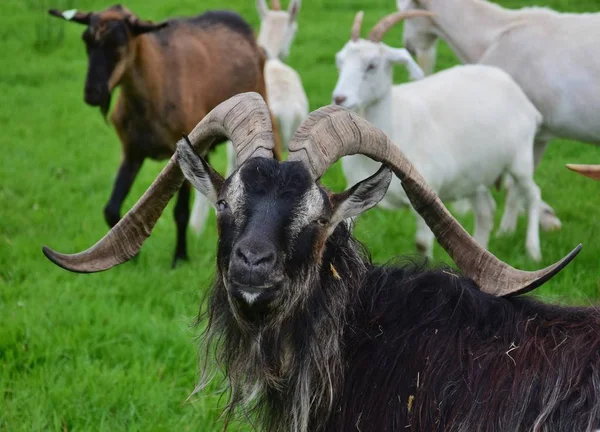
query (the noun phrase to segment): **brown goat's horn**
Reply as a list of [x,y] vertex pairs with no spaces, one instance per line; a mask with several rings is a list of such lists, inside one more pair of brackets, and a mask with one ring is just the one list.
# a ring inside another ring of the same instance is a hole
[[596,180],[600,180],[600,165],[592,165],[570,164],[566,164],[567,168],[578,173]]
[[354,21],[352,26],[351,39],[352,41],[356,42],[360,37],[361,30],[364,13],[363,11],[359,11],[355,16]]
[[271,0],[271,10],[273,10],[277,11],[281,10],[281,5],[279,0]]
[[[107,270],[132,258],[138,253],[144,241],[149,237],[154,226],[168,203],[184,181],[184,177],[177,163],[177,155],[173,155],[166,166],[134,207],[100,240],[86,251],[71,255],[60,254],[45,246],[43,251],[47,258],[60,267],[76,272],[89,273]],[[237,154],[238,167],[248,158],[258,156],[273,157],[273,139],[270,113],[262,97],[256,93],[245,93],[233,97],[214,108],[189,134],[189,138],[195,150],[200,154],[206,151],[214,140],[219,137],[225,137],[232,141]]]
[[356,114],[338,106],[328,106],[311,113],[297,131],[290,143],[288,160],[304,162],[314,179],[319,179],[332,164],[345,155],[363,154],[377,161],[388,164],[401,181],[402,185],[414,208],[423,218],[436,236],[441,246],[445,249],[465,275],[475,281],[482,291],[497,296],[505,296],[521,294],[536,288],[544,283],[560,271],[576,256],[582,246],[580,245],[559,262],[545,269],[532,272],[517,270],[500,260],[476,243],[473,239],[451,215],[412,164],[394,143],[382,132]]
[[393,13],[383,18],[373,27],[368,36],[369,41],[380,42],[387,31],[396,24],[404,19],[416,17],[428,17],[435,16],[435,14],[427,11],[419,10],[414,10],[410,11]]

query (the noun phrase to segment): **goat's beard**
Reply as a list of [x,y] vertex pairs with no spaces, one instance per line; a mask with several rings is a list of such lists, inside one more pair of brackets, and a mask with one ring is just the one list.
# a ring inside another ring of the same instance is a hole
[[238,412],[247,420],[257,418],[262,430],[271,431],[289,430],[299,432],[320,429],[332,412],[335,399],[343,382],[343,330],[347,327],[349,298],[356,294],[368,266],[367,261],[362,257],[359,244],[350,237],[349,230],[345,226],[329,243],[323,257],[323,264],[296,272],[281,289],[281,295],[273,314],[259,323],[240,321],[231,303],[220,269],[199,320],[206,316],[209,324],[201,337],[205,355],[201,363],[202,375],[194,393],[204,388],[211,380],[217,365],[225,372],[222,391],[229,394],[229,402],[225,409],[226,426]]

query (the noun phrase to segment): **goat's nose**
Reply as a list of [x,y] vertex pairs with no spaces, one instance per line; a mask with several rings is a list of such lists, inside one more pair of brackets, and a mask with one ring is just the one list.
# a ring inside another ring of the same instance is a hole
[[253,268],[270,269],[274,266],[276,259],[276,254],[273,248],[269,247],[266,245],[238,245],[235,251],[235,257],[248,267]]
[[337,95],[335,96],[334,97],[334,101],[336,105],[340,105],[346,101],[347,99],[347,97],[343,95]]

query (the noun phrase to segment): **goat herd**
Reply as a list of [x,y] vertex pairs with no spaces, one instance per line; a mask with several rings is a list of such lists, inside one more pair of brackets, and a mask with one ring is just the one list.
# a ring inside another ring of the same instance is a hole
[[[597,53],[600,30],[600,14],[562,14],[543,8],[508,10],[482,0],[397,0],[400,11],[385,17],[361,39],[362,12],[357,13],[348,43],[335,55],[340,76],[332,96],[334,104],[308,114],[308,102],[299,75],[283,61],[295,36],[300,0],[292,0],[287,12],[274,0],[270,11],[265,0],[257,1],[262,26],[256,41],[249,25],[234,12],[214,11],[195,17],[154,23],[140,19],[121,5],[100,12],[50,11],[51,15],[87,26],[83,34],[89,61],[84,100],[108,115],[112,91],[119,85],[120,93],[110,116],[122,143],[124,157],[104,216],[112,229],[89,250],[68,256],[44,247],[44,253],[53,263],[74,272],[101,272],[135,257],[174,194],[177,243],[173,263],[186,258],[186,231],[190,215],[190,184],[197,190],[191,225],[201,232],[210,205],[217,210],[218,238],[215,281],[208,298],[207,327],[202,340],[206,370],[214,361],[225,373],[225,426],[239,414],[250,415],[264,431],[592,431],[600,429],[600,316],[595,308],[554,307],[520,295],[546,283],[574,258],[580,246],[554,265],[535,272],[517,270],[486,251],[496,207],[489,188],[501,181],[508,192],[500,232],[514,232],[518,213],[526,208],[528,218],[526,249],[532,259],[540,260],[539,228],[558,229],[562,223],[544,200],[532,176],[550,138],[560,137],[600,144],[600,64]],[[411,204],[418,221],[417,247],[431,256],[434,236],[455,262],[460,271],[416,265],[375,266],[352,234],[350,220],[376,205],[393,209]],[[120,208],[145,158],[170,157],[169,162],[136,205],[121,219]],[[440,201],[467,199],[476,215],[476,229],[472,239]],[[444,39],[465,64],[433,74],[438,36]],[[350,189],[336,195],[318,181],[339,158]],[[208,164],[209,150],[228,139],[228,174],[224,178]],[[393,48],[381,42],[384,33],[405,17],[404,48]],[[393,65],[404,64],[414,82],[393,86]],[[573,164],[572,169],[600,180],[599,167]]]

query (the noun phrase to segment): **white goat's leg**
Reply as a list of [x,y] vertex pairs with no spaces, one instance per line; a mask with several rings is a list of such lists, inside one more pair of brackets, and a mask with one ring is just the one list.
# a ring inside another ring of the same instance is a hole
[[501,221],[500,226],[497,232],[497,236],[514,233],[516,229],[518,215],[522,212],[523,206],[523,198],[518,189],[514,184],[513,176],[507,175],[505,177],[504,186],[506,191],[505,206],[504,212]]
[[511,173],[515,181],[514,190],[525,198],[528,212],[528,221],[526,243],[526,250],[531,258],[536,261],[540,261],[542,257],[541,252],[539,235],[540,221],[541,197],[540,189],[534,181],[533,176],[534,165],[533,162],[533,154],[529,155],[524,155],[521,159],[516,161],[511,168]]
[[435,237],[433,233],[427,225],[425,221],[414,210],[413,212],[416,216],[417,231],[416,232],[416,247],[419,253],[424,255],[429,258],[433,258],[433,248]]
[[236,170],[237,166],[236,154],[232,145],[231,141],[227,141],[225,145],[226,147],[227,161],[226,178],[230,177],[232,173]]
[[193,189],[195,190],[195,196],[194,203],[190,218],[190,225],[193,231],[196,235],[200,235],[203,232],[208,215],[209,211],[212,206],[208,199],[202,194],[197,190]]
[[481,246],[487,249],[490,235],[493,227],[494,219],[494,214],[496,209],[496,205],[490,191],[482,185],[470,199],[475,215],[475,228],[473,237]]

